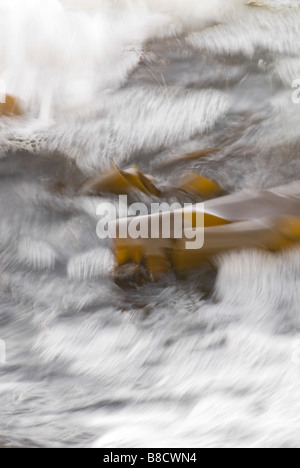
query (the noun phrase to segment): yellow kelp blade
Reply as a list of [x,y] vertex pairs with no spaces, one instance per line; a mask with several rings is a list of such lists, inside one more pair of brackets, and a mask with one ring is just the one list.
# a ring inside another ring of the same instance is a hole
[[117,168],[114,164],[111,169],[91,179],[84,183],[80,190],[80,194],[90,195],[100,195],[108,193],[119,195],[128,195],[135,190],[138,190],[148,195],[152,195],[159,196],[161,192],[156,188],[151,179],[143,174],[137,165],[122,171]]
[[12,96],[6,94],[5,98],[5,102],[0,102],[0,115],[3,115],[9,117],[16,116],[20,116],[22,113],[20,105],[18,99]]
[[190,172],[184,177],[177,187],[178,189],[190,194],[192,194],[203,198],[207,198],[220,195],[224,193],[224,190],[218,185],[214,182],[196,173]]
[[123,171],[123,175],[129,183],[133,185],[133,186],[141,191],[146,194],[153,195],[158,197],[161,195],[161,191],[154,185],[152,176],[147,176],[142,173],[137,165],[135,165]]
[[[204,212],[204,226],[207,227],[222,226],[230,223],[231,222],[227,220],[214,215],[206,212]],[[194,211],[185,211],[184,214],[184,220],[190,222],[192,228],[197,228],[197,216],[197,212],[193,210]]]
[[[206,202],[203,209],[203,205],[193,205],[180,210],[158,213],[136,218],[125,218],[117,220],[117,239],[112,242],[117,264],[122,265],[128,263],[142,264],[149,268],[153,278],[172,268],[178,272],[197,268],[219,253],[237,249],[258,248],[276,251],[293,246],[300,242],[300,182],[295,182],[286,186],[254,192],[245,192],[226,196]],[[123,236],[129,231],[128,227],[132,219],[144,226],[150,234],[142,239],[138,238],[134,240]],[[198,234],[200,240],[204,228],[204,245],[191,249],[190,240]],[[169,236],[165,236],[161,225],[170,226]],[[180,232],[185,234],[178,237],[178,232],[184,227]],[[152,225],[157,227],[149,232]]]
[[113,250],[117,266],[122,266],[128,264],[144,265],[154,280],[158,278],[172,269],[171,265],[167,257],[166,253],[173,245],[173,241],[170,239],[136,239],[134,240],[130,238],[122,239],[118,238],[113,240]]
[[295,243],[299,241],[300,237],[300,217],[285,216],[287,217],[282,217],[277,220],[277,228],[279,233],[286,239],[287,245],[288,246]]
[[[86,181],[80,190],[80,194],[93,195],[99,195],[109,193],[119,195],[130,195],[135,189],[147,195],[152,195],[159,197],[163,194],[155,185],[151,176],[143,174],[137,165],[131,167],[124,170],[119,170],[116,165],[112,165],[111,169],[102,173],[95,177]],[[197,196],[203,198],[208,198],[220,195],[224,193],[223,189],[214,182],[198,174],[191,172],[187,174],[175,188],[188,194]]]
[[86,181],[80,189],[80,193],[86,195],[91,194],[98,195],[106,193],[121,194],[127,194],[130,189],[130,185],[124,177],[121,171],[120,172],[114,164],[111,169],[102,173],[95,177]]
[[263,3],[255,1],[248,1],[246,4],[247,6],[256,7],[271,8],[271,6],[269,5],[267,5]]
[[218,254],[229,251],[245,249],[262,249],[272,251],[278,251],[293,247],[300,242],[300,218],[288,217],[283,216],[278,218],[268,218],[257,220],[235,223],[224,226],[213,227],[205,229],[205,239],[203,247],[197,250],[186,250],[186,239],[175,240],[172,249],[169,253],[169,260],[175,270],[179,272],[196,269],[203,263],[208,261]]
[[[172,211],[131,218],[122,218],[117,221],[113,231],[117,233],[117,238],[113,240],[113,249],[117,265],[121,266],[125,264],[136,264],[143,265],[147,268],[153,279],[155,279],[168,271],[172,269],[171,253],[174,248],[174,243],[177,238],[181,238],[184,229],[203,228],[203,226],[218,226],[227,224],[228,221],[212,215],[204,213],[202,208],[195,205],[188,208]],[[131,239],[130,234],[130,224],[134,222],[146,233],[144,238]]]

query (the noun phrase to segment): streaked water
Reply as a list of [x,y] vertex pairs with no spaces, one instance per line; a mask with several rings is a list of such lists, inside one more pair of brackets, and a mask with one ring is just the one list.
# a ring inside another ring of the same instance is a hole
[[21,97],[26,117],[14,121],[0,120],[0,339],[7,343],[7,364],[0,367],[0,436],[3,444],[22,446],[175,447],[299,447],[300,417],[300,314],[299,310],[300,250],[275,255],[256,251],[232,253],[216,259],[216,271],[203,270],[184,279],[175,279],[171,274],[159,283],[133,287],[115,284],[112,277],[113,260],[108,245],[96,237],[96,207],[101,199],[76,196],[76,189],[85,178],[115,162],[121,167],[137,162],[143,170],[155,174],[161,183],[170,183],[181,175],[176,169],[171,173],[158,172],[156,163],[164,158],[205,147],[218,147],[223,150],[187,167],[215,180],[229,192],[277,186],[300,179],[300,105],[294,104],[292,82],[300,77],[299,35],[300,19],[299,1],[261,1],[265,6],[248,6],[244,0],[126,0],[112,1],[0,0],[0,78],[6,82],[8,92]]

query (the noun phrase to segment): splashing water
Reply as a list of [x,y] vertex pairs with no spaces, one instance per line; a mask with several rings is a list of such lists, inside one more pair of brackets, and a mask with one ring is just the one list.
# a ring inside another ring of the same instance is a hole
[[300,78],[299,46],[300,18],[299,1],[185,0],[98,1],[94,0],[0,0],[0,78],[8,93],[20,98],[25,116],[0,120],[0,339],[6,349],[6,364],[0,364],[0,442],[16,446],[183,447],[298,447],[300,422],[299,307],[300,250],[275,255],[253,251],[227,254],[216,259],[217,272],[203,269],[183,280],[169,276],[159,283],[127,288],[115,284],[112,278],[113,261],[107,244],[96,237],[96,208],[101,199],[75,195],[82,181],[115,161],[120,167],[137,162],[144,171],[153,172],[162,184],[181,175],[176,168],[171,174],[155,173],[155,161],[206,147],[216,147],[222,150],[186,167],[214,180],[230,193],[242,190],[274,187],[300,179],[299,138],[300,108],[293,100],[293,81]]

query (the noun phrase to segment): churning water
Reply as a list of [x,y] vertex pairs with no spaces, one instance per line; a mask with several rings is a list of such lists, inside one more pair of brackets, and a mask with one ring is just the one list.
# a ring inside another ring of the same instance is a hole
[[116,284],[112,277],[113,260],[108,246],[96,237],[96,207],[102,199],[78,196],[75,191],[83,180],[114,163],[121,167],[135,163],[165,184],[179,177],[178,168],[168,173],[155,170],[156,162],[181,153],[209,147],[218,147],[222,150],[187,167],[218,182],[227,192],[274,187],[300,179],[300,114],[299,93],[292,85],[300,76],[300,10],[298,1],[194,0],[0,0],[0,77],[8,92],[21,98],[26,117],[0,120],[0,335],[2,355],[6,351],[6,365],[0,355],[0,443],[19,446],[90,447],[299,447],[300,419],[300,249],[276,255],[256,251],[233,253],[215,259],[216,271],[204,269],[181,280],[169,275],[156,284],[136,285]]

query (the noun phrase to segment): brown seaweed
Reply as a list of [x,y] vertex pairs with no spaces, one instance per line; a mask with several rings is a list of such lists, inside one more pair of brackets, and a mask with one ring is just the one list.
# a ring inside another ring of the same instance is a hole
[[20,104],[18,99],[15,97],[8,95],[6,95],[5,100],[5,102],[0,102],[0,115],[7,116],[7,117],[18,116],[22,115],[22,112]]
[[124,170],[119,170],[116,165],[113,164],[110,170],[104,172],[85,182],[80,189],[80,194],[87,195],[101,195],[105,194],[128,195],[135,190],[142,192],[145,194],[150,195],[160,196],[161,192],[153,183],[150,176],[144,175],[136,165]]

